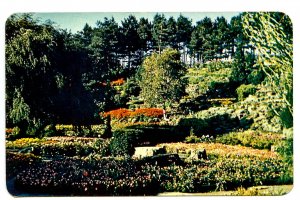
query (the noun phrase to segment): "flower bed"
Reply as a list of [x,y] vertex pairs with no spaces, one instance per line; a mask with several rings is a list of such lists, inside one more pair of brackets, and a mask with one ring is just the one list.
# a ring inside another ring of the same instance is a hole
[[22,139],[18,139],[14,141],[6,141],[6,148],[9,148],[18,149],[30,147],[34,145],[38,145],[45,142],[45,139],[33,138],[20,138]]
[[17,188],[23,191],[45,193],[59,195],[57,194],[64,195],[144,195],[157,194],[159,186],[156,181],[156,178],[150,173],[144,172],[138,169],[138,167],[130,160],[123,161],[111,160],[103,160],[93,163],[86,161],[70,159],[62,161],[56,161],[40,163],[22,172],[17,176],[15,184]]
[[19,139],[15,141],[6,141],[6,148],[15,149],[19,150],[25,148],[32,147],[32,151],[35,155],[44,156],[53,156],[51,157],[60,156],[67,156],[71,157],[76,156],[87,156],[92,153],[97,154],[104,156],[108,154],[108,150],[109,142],[108,140],[104,140],[92,138],[86,138],[78,137],[80,138],[70,137],[51,137],[42,139],[32,138],[25,138]]
[[33,154],[24,154],[20,153],[6,152],[6,179],[12,178],[13,177],[21,171],[38,160],[41,159]]
[[227,134],[221,136],[216,138],[216,141],[220,143],[232,145],[241,145],[249,147],[251,147],[259,149],[266,149],[270,150],[272,145],[276,144],[277,143],[282,140],[283,135],[281,134],[269,132],[256,131],[250,130],[246,130],[248,131],[238,132],[234,132]]
[[261,150],[243,146],[237,146],[227,145],[219,143],[184,143],[178,142],[180,143],[165,143],[158,145],[160,146],[164,146],[167,148],[167,152],[174,153],[172,152],[181,151],[185,151],[189,149],[202,149],[202,148],[206,149],[208,156],[210,155],[219,157],[236,158],[236,157],[241,158],[255,157],[263,159],[274,158],[278,158],[279,156],[276,152],[272,152],[267,150]]
[[123,108],[119,108],[121,109],[113,110],[104,113],[103,116],[106,117],[110,116],[113,119],[120,120],[124,120],[130,118],[135,118],[139,117],[139,118],[143,117],[150,118],[162,118],[163,116],[163,109],[155,108],[142,108],[134,110],[134,111]]

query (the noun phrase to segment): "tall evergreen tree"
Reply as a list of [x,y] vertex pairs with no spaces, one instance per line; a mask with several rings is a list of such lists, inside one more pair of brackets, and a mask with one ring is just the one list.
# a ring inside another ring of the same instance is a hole
[[227,44],[229,43],[228,34],[229,29],[227,21],[224,17],[217,17],[214,24],[215,28],[214,29],[214,37],[213,37],[215,40],[214,44],[215,46],[215,50],[217,54],[217,57],[223,58],[223,50],[228,48],[229,45]]
[[159,53],[167,46],[168,42],[168,33],[167,20],[164,15],[165,14],[159,14],[157,13],[154,17],[153,21],[152,34],[154,42],[154,45],[155,49],[159,51]]
[[139,37],[140,45],[141,49],[141,57],[145,55],[148,51],[149,50],[153,48],[153,41],[152,34],[151,29],[152,31],[152,26],[150,22],[145,18],[141,18],[139,21],[139,26],[137,30]]
[[140,39],[138,33],[138,29],[139,27],[137,19],[132,15],[130,15],[121,22],[122,26],[120,27],[121,37],[120,45],[122,50],[124,53],[127,59],[127,63],[126,70],[130,71],[132,67],[136,67],[136,66],[141,63],[138,61],[139,55],[138,57],[137,51],[141,48],[141,44]]
[[93,63],[95,70],[94,70],[100,81],[101,80],[108,80],[123,72],[120,66],[119,58],[120,54],[119,55],[120,50],[119,39],[120,38],[118,25],[113,18],[109,19],[105,17],[103,22],[99,21],[97,23],[97,27],[94,29],[90,47],[92,52],[90,57],[93,59]]
[[182,53],[183,55],[181,56],[184,63],[186,63],[188,50],[188,45],[190,42],[193,29],[192,22],[192,21],[180,14],[180,15],[177,19],[177,29],[176,36],[179,49]]
[[167,45],[174,49],[178,49],[178,45],[177,30],[177,24],[174,18],[172,17],[170,17],[167,21],[167,30],[168,38]]
[[152,32],[151,34],[152,27],[151,23],[146,18],[142,17],[139,22],[139,26],[137,31],[140,39],[139,41],[140,41],[141,50],[145,53],[146,52],[153,47]]
[[195,57],[196,56],[198,62],[204,62],[208,60],[213,59],[212,58],[214,54],[214,47],[212,41],[213,28],[213,24],[210,18],[206,17],[202,20],[197,22],[193,32],[192,31],[191,40],[189,46],[191,49],[192,55],[193,53]]

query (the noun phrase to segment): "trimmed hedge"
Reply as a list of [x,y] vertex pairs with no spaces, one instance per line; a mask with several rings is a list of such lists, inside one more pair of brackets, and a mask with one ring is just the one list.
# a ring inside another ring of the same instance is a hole
[[133,129],[120,129],[113,132],[113,136],[112,138],[109,146],[110,152],[113,156],[131,156],[133,155],[135,150],[134,147],[137,146],[138,143],[140,138],[143,133],[141,130]]

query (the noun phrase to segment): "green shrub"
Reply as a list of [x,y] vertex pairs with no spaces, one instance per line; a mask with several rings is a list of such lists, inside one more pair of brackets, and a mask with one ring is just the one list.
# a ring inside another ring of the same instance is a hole
[[213,108],[209,108],[211,109],[201,111],[194,114],[193,113],[193,118],[184,118],[179,121],[178,126],[183,128],[185,131],[189,131],[192,126],[197,136],[201,136],[198,133],[213,135],[219,134],[231,131],[235,128],[238,128],[240,124],[238,118],[232,115],[233,111],[232,109],[223,108],[217,107]]
[[212,142],[214,141],[214,137],[212,135],[211,137],[208,135],[204,136],[206,135],[202,135],[202,137],[199,137],[195,136],[194,130],[195,129],[191,128],[190,133],[190,135],[185,138],[185,142],[188,143],[192,143],[207,142]]
[[281,181],[285,168],[286,164],[277,159],[266,159],[262,160],[258,158],[238,159],[224,158],[220,158],[216,160],[207,161],[196,165],[188,165],[184,167],[180,166],[170,166],[158,172],[163,175],[165,174],[169,175],[162,181],[161,186],[163,191],[192,192],[203,192],[215,190],[233,190],[242,186],[245,187],[261,185],[287,184],[291,184],[291,181],[283,182]]
[[205,65],[203,68],[199,69],[192,68],[188,69],[188,72],[185,77],[186,77],[189,83],[187,86],[186,91],[190,97],[196,97],[204,95],[215,98],[222,97],[231,97],[235,94],[235,90],[236,86],[231,83],[230,79],[232,71],[231,67],[232,63],[230,62],[212,62]]
[[192,128],[196,135],[198,135],[198,133],[208,128],[209,124],[205,120],[196,118],[181,118],[178,123],[178,126],[182,131],[187,132]]
[[278,185],[274,186],[259,186],[247,188],[241,187],[240,187],[231,195],[238,196],[281,196],[286,194],[290,192],[293,186],[289,185]]
[[272,145],[277,144],[277,142],[281,140],[282,135],[276,133],[266,132],[255,131],[251,130],[246,130],[248,131],[240,132],[232,132],[228,134],[226,134],[216,138],[216,141],[223,144],[234,145],[239,145],[256,148],[257,149],[266,149],[270,150]]
[[225,134],[221,136],[216,138],[216,142],[229,145],[240,145],[241,143],[241,142],[237,136],[235,135],[237,135],[234,131],[234,133]]
[[284,174],[281,181],[284,182],[292,182],[293,180],[292,175],[293,177],[293,128],[288,128],[290,129],[284,129],[283,133],[284,135],[284,140],[281,140],[278,144],[276,151],[282,156],[285,163],[287,163],[287,166]]
[[55,125],[51,124],[47,126],[46,126],[43,132],[43,137],[49,137],[56,136],[57,134],[56,128]]
[[255,94],[256,90],[256,86],[255,86],[251,84],[247,85],[243,84],[237,88],[236,91],[238,96],[238,100],[241,101],[242,101],[247,97],[250,95],[251,95]]
[[259,84],[264,80],[265,76],[264,72],[262,70],[258,69],[255,69],[248,75],[247,80],[248,82],[255,85]]
[[147,144],[148,145],[155,145],[160,143],[171,142],[176,142],[183,141],[186,136],[188,136],[187,132],[190,130],[190,127],[187,128],[186,131],[183,131],[182,127],[176,126],[167,125],[159,124],[149,124],[141,123],[143,124],[139,124],[127,126],[127,129],[133,129],[140,130],[139,137],[139,144],[143,145]]
[[208,63],[206,63],[205,62],[204,67],[207,67],[209,72],[213,72],[218,71],[225,68],[231,68],[233,64],[234,63],[227,61],[229,62],[219,61],[212,61]]
[[194,136],[188,136],[185,138],[185,142],[188,143],[197,143],[201,141],[200,138],[196,137],[198,136],[192,135]]
[[15,140],[15,139],[19,138],[20,134],[20,128],[16,126],[17,127],[11,128],[6,128],[6,140]]
[[141,130],[133,129],[120,129],[113,132],[113,136],[111,140],[110,146],[109,146],[111,154],[114,156],[132,156],[134,153],[134,147],[138,144],[140,136],[143,132]]

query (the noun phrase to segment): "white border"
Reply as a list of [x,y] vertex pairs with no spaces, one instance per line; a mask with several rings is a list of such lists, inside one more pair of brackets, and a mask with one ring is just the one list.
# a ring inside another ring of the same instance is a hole
[[[294,30],[294,88],[298,89],[299,83],[297,79],[299,75],[300,43],[300,33],[299,28],[300,26],[299,7],[296,0],[249,0],[247,1],[239,0],[154,0],[69,0],[1,0],[0,3],[0,55],[0,64],[1,68],[0,79],[0,137],[1,150],[0,151],[0,160],[2,164],[0,166],[0,199],[12,199],[13,197],[7,192],[5,182],[5,145],[4,139],[5,115],[5,73],[4,48],[5,22],[8,16],[17,12],[202,12],[259,11],[279,11],[284,12],[289,15],[293,22]],[[299,116],[298,95],[296,90],[294,90],[294,158],[295,162],[294,165],[295,173],[294,188],[288,195],[277,197],[270,197],[273,199],[289,199],[295,197],[299,194],[299,174],[297,169],[299,169],[299,149],[297,144],[300,137],[299,125],[297,123]],[[253,198],[268,199],[269,197],[255,197]],[[140,197],[142,198],[151,199],[156,197]],[[237,197],[227,197],[230,198],[239,198]],[[216,199],[221,197],[212,197]],[[109,197],[100,197],[103,198],[111,198]],[[68,199],[66,197],[61,199]]]

